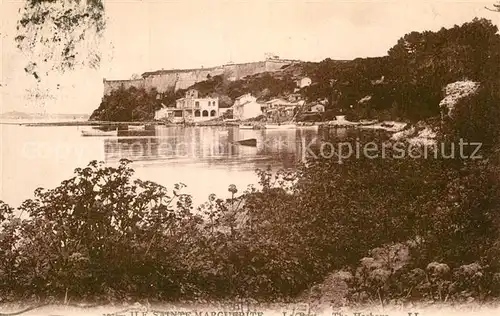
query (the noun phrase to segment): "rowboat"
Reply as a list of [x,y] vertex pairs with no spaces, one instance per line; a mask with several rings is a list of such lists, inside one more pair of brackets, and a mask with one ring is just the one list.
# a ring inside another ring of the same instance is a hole
[[252,139],[248,139],[237,141],[236,143],[243,146],[247,146],[256,147],[257,143],[257,140],[254,138],[250,138]]
[[118,130],[108,131],[104,131],[93,129],[91,130],[82,130],[82,136],[117,136],[118,134]]
[[362,126],[367,126],[375,124],[379,121],[377,120],[360,120],[359,125]]
[[319,129],[319,125],[314,124],[312,125],[305,125],[297,126],[297,128],[304,129],[308,129],[317,130]]
[[241,124],[240,126],[239,124],[239,129],[254,129],[254,126],[250,124]]
[[295,129],[297,127],[296,124],[266,124],[265,127],[267,129]]
[[145,130],[145,125],[129,125],[128,128],[128,130]]

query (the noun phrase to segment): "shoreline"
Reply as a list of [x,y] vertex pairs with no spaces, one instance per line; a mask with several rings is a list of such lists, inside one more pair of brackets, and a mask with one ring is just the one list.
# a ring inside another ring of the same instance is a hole
[[72,121],[50,122],[4,122],[0,121],[0,125],[17,125],[31,127],[58,126],[138,126],[145,125],[164,126],[168,127],[187,126],[237,126],[241,123],[233,122],[203,122],[191,124],[173,123],[167,123],[156,121],[140,121],[126,122],[104,121]]
[[[141,121],[125,122],[103,121],[72,121],[50,122],[4,122],[0,121],[0,125],[16,125],[30,127],[49,127],[86,126],[119,126],[117,127],[147,125],[154,126],[177,127],[226,127],[239,126],[245,122],[200,122],[187,124],[177,123],[166,123],[158,121]],[[315,126],[325,128],[355,128],[365,130],[384,130],[390,132],[397,132],[402,130],[409,124],[404,122],[386,121],[378,121],[364,122],[362,120],[358,122],[345,121],[339,122],[332,121],[322,122],[297,122],[296,127],[308,127]]]

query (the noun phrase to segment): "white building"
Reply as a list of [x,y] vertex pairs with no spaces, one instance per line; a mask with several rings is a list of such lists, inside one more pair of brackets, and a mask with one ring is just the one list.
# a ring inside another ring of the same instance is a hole
[[174,122],[178,122],[191,121],[196,122],[214,119],[219,117],[219,102],[218,98],[199,98],[198,90],[190,89],[186,93],[184,98],[176,100],[175,108],[169,108],[165,107],[159,110],[155,114],[155,119],[159,120],[166,118]]
[[269,110],[273,109],[282,108],[295,105],[294,103],[290,102],[280,98],[276,98],[266,102],[266,109]]
[[256,98],[250,94],[246,94],[237,98],[232,106],[233,110],[233,116],[235,119],[244,120],[257,117],[263,114],[262,109],[265,105],[258,103]]
[[292,113],[296,107],[301,107],[304,105],[305,101],[301,100],[296,102],[290,102],[286,100],[279,98],[266,102],[266,112],[279,111],[284,111]]
[[300,87],[300,89],[311,85],[312,84],[312,80],[308,77],[306,77],[296,80],[296,84],[299,89]]
[[155,114],[154,119],[156,120],[160,120],[168,116],[169,110],[170,109],[163,104],[161,109],[156,111]]

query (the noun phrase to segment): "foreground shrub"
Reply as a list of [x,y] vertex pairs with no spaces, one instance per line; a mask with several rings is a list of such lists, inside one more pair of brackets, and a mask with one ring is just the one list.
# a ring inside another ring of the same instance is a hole
[[[295,172],[282,172],[272,175],[269,170],[259,172],[261,189],[250,188],[241,194],[234,185],[228,188],[233,198],[223,201],[212,195],[204,205],[194,209],[189,196],[182,193],[182,185],[177,185],[172,192],[155,183],[133,179],[133,171],[125,159],[115,168],[93,161],[85,168],[76,168],[74,177],[52,190],[37,189],[34,199],[26,200],[18,210],[30,216],[23,220],[13,218],[11,207],[1,204],[1,251],[6,260],[0,267],[1,290],[8,297],[24,297],[32,295],[89,299],[100,297],[119,299],[130,297],[147,297],[160,300],[253,298],[267,300],[296,297],[316,284],[323,282],[335,269],[349,272],[353,277],[332,280],[336,284],[347,284],[351,293],[350,300],[385,303],[415,296],[431,300],[460,299],[465,296],[484,297],[496,295],[494,277],[499,271],[498,222],[500,193],[497,164],[483,160],[476,161],[437,159],[372,159],[362,157],[344,160],[341,165],[334,159],[311,160]],[[459,267],[477,262],[481,269],[475,266]]]

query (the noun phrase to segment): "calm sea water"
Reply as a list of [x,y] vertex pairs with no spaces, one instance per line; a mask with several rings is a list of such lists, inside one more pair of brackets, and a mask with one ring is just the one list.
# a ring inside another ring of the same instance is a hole
[[[98,160],[115,166],[122,157],[134,161],[131,165],[135,171],[135,177],[145,180],[151,180],[170,188],[176,183],[180,182],[186,184],[185,193],[191,193],[196,204],[205,202],[209,194],[214,193],[218,196],[224,198],[229,196],[227,189],[230,184],[235,184],[241,193],[250,184],[256,185],[258,180],[255,172],[257,168],[265,169],[269,166],[275,171],[281,168],[294,168],[305,156],[305,147],[312,142],[322,139],[333,131],[302,128],[294,130],[241,130],[236,127],[170,127],[156,126],[144,131],[120,131],[117,137],[81,137],[81,130],[90,127],[34,127],[0,124],[1,179],[0,184],[0,199],[13,206],[18,206],[23,200],[33,197],[33,192],[37,187],[50,188],[56,187],[62,181],[71,177],[76,167],[84,167],[92,160]],[[235,144],[238,140],[257,138],[257,147],[248,147]],[[338,129],[333,132],[338,137],[343,138],[348,131]]]

